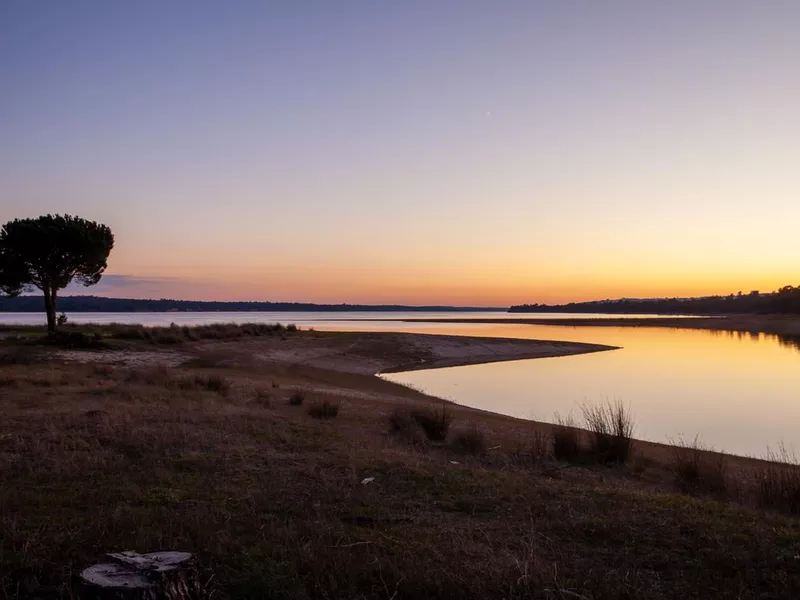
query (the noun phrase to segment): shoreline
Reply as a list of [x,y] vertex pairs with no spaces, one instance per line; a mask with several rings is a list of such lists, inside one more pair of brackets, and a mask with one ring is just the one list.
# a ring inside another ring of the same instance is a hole
[[[499,325],[503,324],[516,325],[546,325],[570,327],[657,327],[750,333],[761,333],[775,335],[800,336],[800,317],[779,315],[729,315],[725,316],[649,317],[610,317],[606,318],[588,317],[548,318],[477,318],[473,319],[461,318],[418,318],[396,319],[395,322],[418,323],[488,324]],[[362,319],[362,321],[382,321],[374,319]]]
[[[140,345],[104,350],[56,350],[53,357],[68,363],[114,363],[136,368],[147,368],[161,365],[179,369],[201,365],[215,368],[234,369],[249,379],[256,377],[254,371],[277,369],[291,378],[299,388],[313,392],[330,393],[345,400],[357,398],[379,404],[412,401],[446,403],[469,418],[503,425],[507,427],[549,431],[556,425],[550,421],[513,416],[488,409],[471,407],[380,377],[389,374],[503,362],[574,356],[617,349],[622,347],[580,342],[426,333],[397,332],[325,331],[316,330],[285,338],[248,338],[201,340],[176,346]],[[676,446],[670,443],[634,438],[636,445],[644,455],[663,463]],[[727,457],[736,468],[770,461],[767,457],[750,456],[708,449],[704,453]],[[523,324],[552,324],[550,320],[527,319]],[[484,321],[473,319],[433,321],[464,323]],[[586,319],[599,326],[612,319]],[[573,320],[564,318],[557,324],[569,326]],[[411,322],[430,322],[430,319],[415,319]],[[485,320],[501,324],[510,320]]]

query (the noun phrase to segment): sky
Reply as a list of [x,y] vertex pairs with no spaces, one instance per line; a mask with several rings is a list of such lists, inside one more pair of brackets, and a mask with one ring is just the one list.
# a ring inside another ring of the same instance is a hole
[[303,0],[171,1],[2,0],[0,8],[0,221],[65,212],[108,224],[117,238],[105,279],[85,294],[192,299],[482,305],[574,301],[617,297],[688,296],[771,289],[800,282],[800,36],[800,3],[795,0],[547,1],[406,0],[401,2]]

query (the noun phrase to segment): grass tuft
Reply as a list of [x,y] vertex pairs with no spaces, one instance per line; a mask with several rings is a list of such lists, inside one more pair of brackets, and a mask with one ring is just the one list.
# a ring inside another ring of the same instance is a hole
[[583,410],[585,425],[589,432],[587,452],[598,462],[606,464],[624,464],[631,456],[634,427],[630,409],[625,407],[620,401],[594,406],[584,405]]
[[426,408],[415,409],[411,411],[411,415],[414,420],[423,430],[428,440],[435,441],[442,441],[446,440],[450,425],[453,419],[453,415],[443,403],[440,409]]
[[484,454],[486,451],[486,441],[484,433],[474,424],[466,429],[462,429],[454,433],[451,442],[452,447],[456,450],[468,454]]
[[553,455],[557,460],[561,460],[569,462],[576,462],[582,454],[582,450],[580,440],[580,432],[571,414],[566,417],[556,416],[556,424],[554,427],[552,435],[552,447]]
[[305,397],[302,392],[298,390],[293,393],[288,400],[288,404],[295,406],[299,406],[303,404]]
[[777,452],[768,451],[766,458],[767,462],[759,470],[757,474],[756,492],[758,503],[762,508],[766,508],[795,515],[800,515],[800,465],[797,458],[793,453],[789,453],[782,444]]
[[29,346],[20,345],[8,348],[0,353],[0,366],[27,365],[31,365],[44,362],[42,355],[35,349]]
[[308,408],[308,413],[311,417],[319,419],[329,419],[334,418],[338,415],[339,409],[339,404],[324,400],[323,402],[313,404]]
[[112,324],[103,327],[103,332],[110,337],[118,339],[131,340],[144,340],[156,345],[169,345],[180,344],[188,341],[207,340],[222,340],[253,337],[281,335],[287,332],[297,332],[298,328],[294,324],[286,327],[280,324],[246,323],[241,324],[215,324],[192,326],[178,326],[174,324],[168,327],[148,327],[137,325]]
[[272,394],[266,390],[262,389],[257,389],[255,396],[255,403],[263,408],[270,408],[272,400]]
[[231,383],[228,379],[217,374],[212,374],[204,376],[202,375],[195,376],[194,381],[198,387],[214,392],[224,396],[230,391]]
[[425,446],[427,443],[427,437],[419,424],[414,418],[410,409],[406,408],[395,408],[389,416],[390,434],[399,438],[410,445],[417,446]]
[[727,466],[723,455],[715,455],[712,449],[705,447],[696,436],[692,442],[687,442],[682,439],[670,442],[673,446],[670,468],[674,476],[677,487],[681,492],[697,495],[708,495],[720,498],[726,498],[729,494],[729,486]]

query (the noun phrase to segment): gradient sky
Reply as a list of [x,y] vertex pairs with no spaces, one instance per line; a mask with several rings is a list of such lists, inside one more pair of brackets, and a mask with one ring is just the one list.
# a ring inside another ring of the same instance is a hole
[[0,220],[64,211],[109,224],[117,238],[106,279],[88,292],[129,297],[479,304],[567,301],[610,297],[723,293],[800,283],[800,2],[795,0],[419,1],[59,1],[2,0],[0,10]]

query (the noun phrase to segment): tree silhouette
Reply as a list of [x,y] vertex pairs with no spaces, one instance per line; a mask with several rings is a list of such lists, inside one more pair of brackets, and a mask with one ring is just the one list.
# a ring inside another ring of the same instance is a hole
[[5,224],[0,231],[0,290],[10,296],[15,296],[34,287],[39,288],[44,295],[48,332],[55,333],[57,292],[65,287],[74,279],[86,287],[98,283],[107,265],[107,259],[114,243],[113,235],[107,226],[69,215],[47,215],[32,219],[16,219]]

